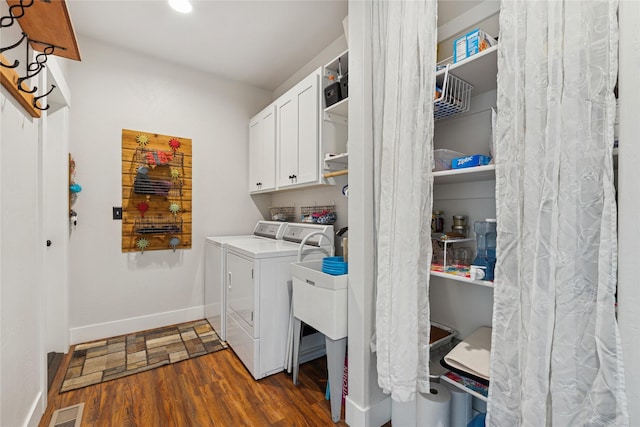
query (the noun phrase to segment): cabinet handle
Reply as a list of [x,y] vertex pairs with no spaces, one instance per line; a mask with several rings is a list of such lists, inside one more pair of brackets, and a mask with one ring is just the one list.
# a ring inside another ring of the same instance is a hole
[[232,278],[232,273],[230,272],[228,272],[228,289],[231,290]]

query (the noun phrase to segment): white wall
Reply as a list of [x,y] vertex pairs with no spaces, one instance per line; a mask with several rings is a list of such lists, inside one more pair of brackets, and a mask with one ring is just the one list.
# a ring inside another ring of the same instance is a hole
[[298,70],[293,73],[287,80],[274,90],[273,95],[273,99],[276,99],[319,67],[327,64],[338,56],[347,49],[347,43],[346,38],[343,34],[335,40],[321,52],[317,54],[314,58]]
[[[190,70],[177,65],[127,52],[95,40],[80,37],[83,54],[83,62],[70,64],[69,83],[73,91],[73,104],[70,116],[70,149],[77,163],[77,181],[83,188],[74,207],[79,216],[77,231],[72,235],[70,245],[70,322],[72,343],[203,317],[203,245],[205,236],[248,233],[261,215],[248,193],[248,122],[250,117],[271,101],[271,93]],[[192,248],[188,250],[147,251],[143,253],[121,253],[121,222],[112,220],[112,206],[121,206],[121,132],[123,128],[192,138],[193,164],[193,201]]]

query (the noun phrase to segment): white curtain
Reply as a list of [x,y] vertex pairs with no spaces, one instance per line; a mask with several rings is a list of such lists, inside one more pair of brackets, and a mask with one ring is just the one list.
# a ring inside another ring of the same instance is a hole
[[415,398],[416,389],[427,392],[429,385],[428,374],[430,321],[428,296],[429,268],[431,257],[430,229],[432,202],[432,179],[431,170],[433,127],[433,106],[437,10],[437,2],[430,0],[404,0],[400,1],[375,1],[372,5],[372,52],[374,144],[374,210],[376,229],[377,294],[376,299],[376,336],[378,380],[380,387],[397,401],[402,402]]
[[501,8],[498,59],[497,129],[496,134],[497,261],[494,295],[494,309],[488,421],[489,426],[628,426],[620,339],[614,312],[616,277],[616,216],[612,156],[615,103],[613,92],[617,71],[617,2],[604,0],[565,0],[543,1],[504,0]]

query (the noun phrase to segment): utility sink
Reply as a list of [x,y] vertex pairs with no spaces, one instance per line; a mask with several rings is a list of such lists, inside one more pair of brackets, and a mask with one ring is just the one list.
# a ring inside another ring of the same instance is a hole
[[317,330],[332,340],[337,340],[347,336],[347,289],[348,275],[333,276],[322,272],[322,260],[298,262],[290,264],[293,282],[293,311],[294,317]]

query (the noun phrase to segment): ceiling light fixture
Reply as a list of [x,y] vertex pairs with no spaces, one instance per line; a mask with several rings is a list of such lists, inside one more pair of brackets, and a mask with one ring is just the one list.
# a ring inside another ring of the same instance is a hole
[[189,0],[168,0],[169,5],[176,11],[182,13],[190,13],[192,10],[192,6]]

